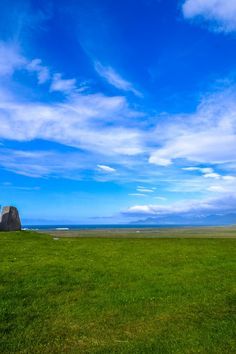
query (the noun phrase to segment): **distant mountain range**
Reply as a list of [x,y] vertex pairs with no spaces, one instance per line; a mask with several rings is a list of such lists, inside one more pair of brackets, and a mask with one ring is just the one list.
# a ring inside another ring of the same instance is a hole
[[227,225],[236,224],[236,213],[229,213],[231,214],[217,215],[203,215],[199,216],[193,215],[177,215],[161,216],[149,217],[145,219],[142,219],[132,222],[132,224],[137,224],[158,225],[199,225],[214,226]]

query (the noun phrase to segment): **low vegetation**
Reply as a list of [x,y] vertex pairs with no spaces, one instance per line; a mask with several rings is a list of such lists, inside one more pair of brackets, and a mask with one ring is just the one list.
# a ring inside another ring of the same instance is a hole
[[103,239],[99,238],[60,238],[27,231],[29,232],[0,233],[0,353],[7,353],[162,353],[236,353],[235,335],[235,259],[236,239],[232,238],[138,238],[134,239],[112,237]]

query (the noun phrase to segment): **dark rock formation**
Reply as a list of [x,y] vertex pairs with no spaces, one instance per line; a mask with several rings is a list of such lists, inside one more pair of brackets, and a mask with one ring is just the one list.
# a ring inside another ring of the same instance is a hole
[[0,231],[16,231],[21,230],[21,223],[19,215],[17,208],[16,208],[12,206],[5,206],[4,208],[3,206],[2,212],[0,216]]

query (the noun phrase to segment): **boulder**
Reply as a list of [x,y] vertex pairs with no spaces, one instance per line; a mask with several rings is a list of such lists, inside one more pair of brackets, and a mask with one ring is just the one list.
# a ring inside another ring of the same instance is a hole
[[16,208],[12,206],[6,206],[2,208],[2,212],[0,216],[0,231],[16,231],[21,230],[21,223],[19,215],[17,208]]

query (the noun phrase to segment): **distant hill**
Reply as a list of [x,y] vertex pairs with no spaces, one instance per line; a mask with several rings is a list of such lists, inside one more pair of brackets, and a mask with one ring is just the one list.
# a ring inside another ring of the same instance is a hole
[[201,226],[204,225],[214,225],[218,226],[223,225],[229,225],[236,224],[236,213],[229,213],[231,214],[217,215],[205,215],[207,216],[202,215],[200,216],[192,215],[186,214],[188,215],[175,215],[161,216],[149,217],[145,219],[142,219],[132,222],[132,224],[157,225],[197,225]]

